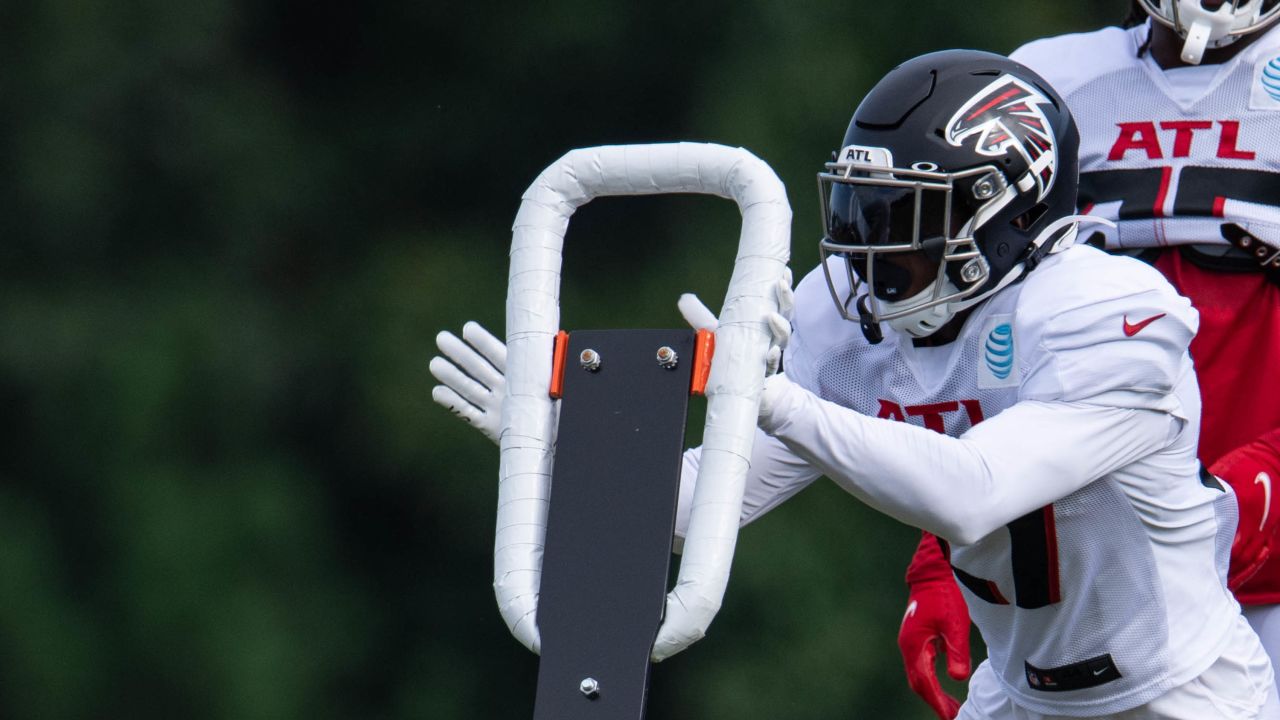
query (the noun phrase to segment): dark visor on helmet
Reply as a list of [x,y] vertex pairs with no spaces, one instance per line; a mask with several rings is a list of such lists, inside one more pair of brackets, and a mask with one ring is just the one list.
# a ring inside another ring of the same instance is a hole
[[[885,186],[832,183],[828,206],[827,239],[832,246],[845,246],[844,251],[831,247],[848,260],[851,268],[862,282],[870,283],[872,293],[879,298],[892,301],[907,297],[912,287],[933,279],[945,251],[946,237],[960,226],[948,225],[947,190],[941,189]],[[919,253],[925,261],[904,262],[901,253]],[[960,217],[952,217],[953,221],[964,223]],[[875,268],[868,269],[868,257]]]
[[833,243],[841,245],[890,247],[899,245],[902,250],[921,249],[925,240],[944,238],[947,230],[947,194],[946,190],[924,189],[919,191],[919,203],[917,215],[917,189],[908,187],[892,187],[833,183],[829,203],[828,237]]

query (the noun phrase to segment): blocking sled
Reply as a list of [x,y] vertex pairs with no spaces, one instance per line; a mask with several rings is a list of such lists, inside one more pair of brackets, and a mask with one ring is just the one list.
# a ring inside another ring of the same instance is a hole
[[[544,170],[524,194],[514,225],[506,309],[507,387],[503,411],[494,569],[494,590],[502,617],[517,640],[541,656],[534,720],[603,720],[643,718],[649,663],[670,657],[702,637],[721,604],[733,555],[770,336],[764,317],[776,308],[774,285],[784,274],[789,255],[790,210],[782,184],[768,166],[746,150],[711,144],[676,143],[586,148],[571,151]],[[687,330],[576,331],[564,338],[559,425],[550,391],[558,332],[561,253],[570,215],[596,196],[703,193],[734,200],[744,217],[737,256],[715,335],[715,356],[706,382],[707,414],[699,473],[677,580],[669,593],[665,586],[679,477],[681,446],[695,354],[695,334]],[[662,350],[674,352],[675,362],[662,362]]]

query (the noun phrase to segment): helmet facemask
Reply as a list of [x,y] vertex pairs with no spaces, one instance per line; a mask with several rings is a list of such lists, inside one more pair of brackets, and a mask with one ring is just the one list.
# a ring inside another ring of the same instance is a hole
[[[819,247],[829,288],[843,318],[860,322],[865,330],[882,322],[911,337],[925,337],[948,323],[955,313],[977,301],[992,279],[990,266],[980,250],[974,234],[1007,206],[1018,194],[993,163],[948,173],[929,163],[917,163],[911,168],[853,163],[827,163],[827,171],[818,175],[825,233]],[[846,283],[837,283],[831,272],[844,269]],[[840,297],[839,285],[850,288],[846,296]]]
[[1184,41],[1180,58],[1189,64],[1200,64],[1206,48],[1220,48],[1231,44],[1241,37],[1261,30],[1280,18],[1280,3],[1275,0],[1227,0],[1214,10],[1205,9],[1200,0],[1138,0],[1145,11],[1156,21],[1174,30]]
[[824,228],[820,249],[829,289],[842,317],[858,322],[869,342],[880,342],[882,322],[913,338],[925,337],[941,329],[960,313],[1031,272],[1061,235],[1064,219],[1074,213],[1078,173],[1078,133],[1064,103],[1034,72],[1003,57],[975,50],[933,52],[902,64],[874,86],[857,108],[837,154],[818,176]]

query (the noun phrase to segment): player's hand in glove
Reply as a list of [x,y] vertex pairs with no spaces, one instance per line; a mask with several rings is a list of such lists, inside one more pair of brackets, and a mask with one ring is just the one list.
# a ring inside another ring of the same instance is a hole
[[[433,400],[478,429],[494,443],[498,443],[501,429],[501,414],[505,385],[506,345],[473,320],[464,325],[461,339],[446,330],[437,334],[437,346],[443,355],[432,358],[429,365],[430,372],[441,384],[434,387],[432,393]],[[776,289],[780,312],[772,314],[767,318],[773,340],[766,357],[768,376],[776,373],[780,364],[782,351],[790,337],[791,327],[789,319],[794,303],[794,295],[790,287],[791,275],[788,269],[784,278],[779,280]],[[691,327],[714,331],[718,325],[716,317],[694,294],[683,294],[676,305]]]
[[900,628],[898,640],[909,685],[934,711],[941,720],[952,720],[958,713],[961,703],[942,689],[937,676],[935,661],[939,651],[945,652],[948,676],[958,681],[966,680],[970,673],[969,633],[970,621],[966,605],[935,537],[925,532],[907,573],[907,580],[910,590],[907,608]]
[[476,428],[496,444],[501,430],[501,411],[505,386],[506,346],[475,321],[468,321],[463,327],[461,339],[446,330],[437,335],[437,345],[443,356],[432,357],[429,366],[430,372],[442,385],[435,386],[432,391],[433,400]]
[[1280,538],[1276,537],[1280,524],[1280,487],[1274,487],[1280,480],[1280,427],[1229,452],[1210,467],[1208,471],[1231,485],[1236,494],[1239,510],[1239,520],[1231,551],[1229,578],[1229,587],[1233,592],[1243,589],[1252,577],[1280,550]]
[[[770,313],[766,318],[771,336],[771,343],[766,355],[766,377],[777,373],[780,367],[782,353],[790,339],[792,330],[790,319],[794,308],[794,293],[791,287],[792,275],[788,267],[775,285],[774,290],[778,305],[778,311]],[[718,328],[718,320],[714,313],[702,303],[698,297],[690,292],[681,295],[677,302],[677,307],[688,324],[696,330],[703,329],[714,331]]]

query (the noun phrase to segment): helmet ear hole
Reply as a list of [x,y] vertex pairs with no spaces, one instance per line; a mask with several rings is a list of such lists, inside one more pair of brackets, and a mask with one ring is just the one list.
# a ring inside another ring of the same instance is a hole
[[1044,203],[1040,203],[1029,210],[1017,216],[1010,221],[1010,224],[1018,230],[1025,231],[1034,225],[1048,210],[1048,205]]

